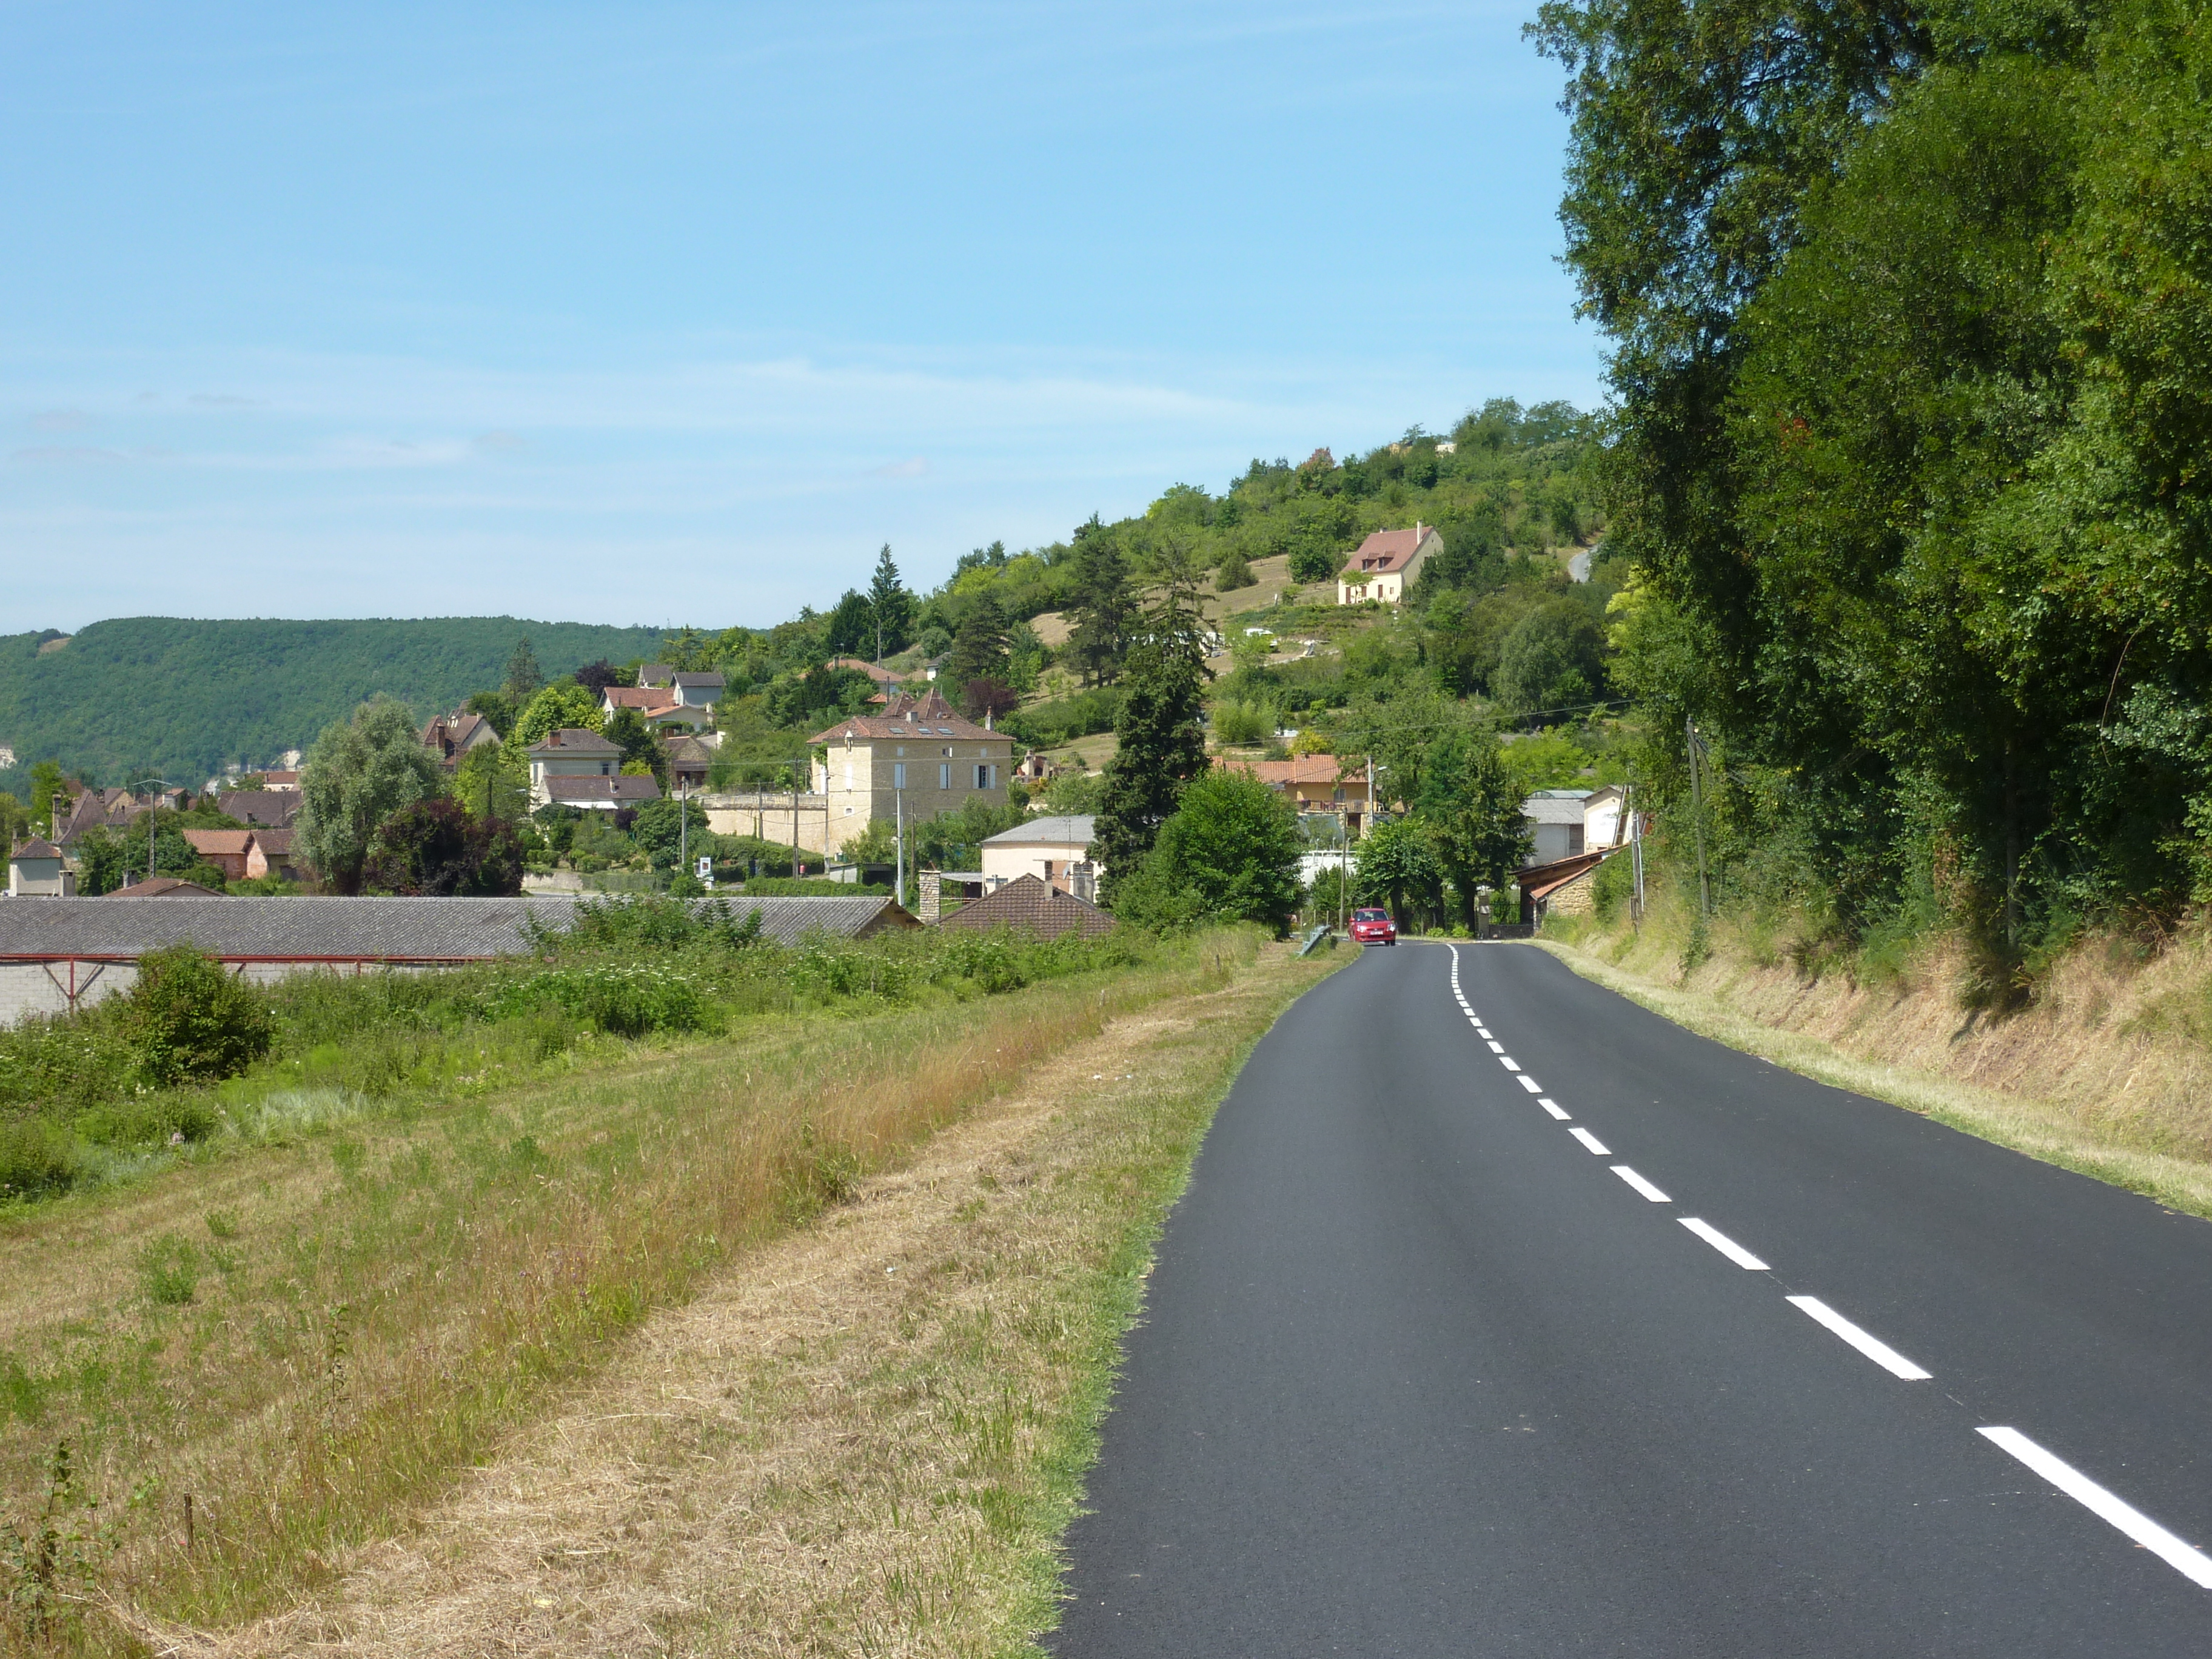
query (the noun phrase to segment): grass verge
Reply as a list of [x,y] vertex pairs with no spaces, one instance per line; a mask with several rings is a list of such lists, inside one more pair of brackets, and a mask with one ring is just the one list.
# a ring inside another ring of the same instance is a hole
[[2172,1208],[2212,1219],[2212,1169],[2203,1161],[2125,1144],[2130,1127],[2085,1116],[2063,1103],[1990,1088],[1900,1065],[1848,1054],[1826,1041],[1763,1023],[1705,992],[1662,985],[1556,939],[1537,939],[1534,945],[1557,957],[1573,971],[1694,1032],[1832,1085],[1883,1100],[2030,1156],[2144,1194]]
[[17,1548],[0,1551],[0,1575],[19,1638],[58,1650],[137,1652],[313,1604],[412,1506],[441,1492],[592,1374],[643,1324],[781,1235],[849,1200],[866,1176],[1120,1018],[1236,982],[1261,955],[1255,937],[1213,934],[1166,949],[1150,961],[969,1001],[762,1022],[731,1042],[630,1050],[621,1064],[533,1080],[497,1095],[331,1127],[294,1144],[169,1171],[133,1188],[12,1223],[0,1237],[0,1477]]
[[892,1168],[860,1180],[849,1200],[729,1264],[691,1300],[656,1311],[604,1370],[393,1535],[349,1549],[319,1593],[275,1615],[219,1632],[147,1624],[165,1650],[214,1656],[320,1650],[386,1654],[1027,1654],[1057,1617],[1060,1538],[1081,1498],[1123,1332],[1137,1310],[1154,1240],[1218,1103],[1252,1044],[1293,998],[1334,967],[1271,945],[1228,960],[1211,983],[1185,982],[1043,1060]]

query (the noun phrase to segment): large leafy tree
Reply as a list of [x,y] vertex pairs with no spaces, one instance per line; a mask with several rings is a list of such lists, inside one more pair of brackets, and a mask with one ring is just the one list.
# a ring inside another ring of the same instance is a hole
[[363,885],[389,895],[434,896],[510,896],[520,894],[524,860],[519,836],[513,823],[473,817],[459,800],[425,797],[389,815],[377,828],[362,878]]
[[602,702],[593,693],[573,683],[556,683],[538,691],[522,709],[507,741],[520,750],[543,741],[552,731],[558,729],[602,730],[605,720]]
[[1193,779],[1182,791],[1176,811],[1161,825],[1154,846],[1135,875],[1121,888],[1116,910],[1139,921],[1241,921],[1259,923],[1280,935],[1297,910],[1302,891],[1298,871],[1303,842],[1294,810],[1279,793],[1248,775],[1215,769]]
[[1200,721],[1203,695],[1201,671],[1188,652],[1150,641],[1130,651],[1123,679],[1121,705],[1115,726],[1118,748],[1104,769],[1095,842],[1104,867],[1101,897],[1110,906],[1116,884],[1133,872],[1153,846],[1160,828],[1175,811],[1186,785],[1207,768],[1204,734]]
[[1502,890],[1528,851],[1533,831],[1522,811],[1523,794],[1504,764],[1496,739],[1486,733],[1455,729],[1431,746],[1416,809],[1418,818],[1427,830],[1437,861],[1457,896],[1462,922],[1471,932],[1476,929],[1475,897],[1480,886]]
[[359,706],[350,720],[326,727],[308,754],[301,775],[302,807],[297,826],[301,849],[325,886],[343,896],[359,893],[377,830],[394,812],[442,793],[440,763],[421,742],[408,709],[392,697],[380,696]]
[[1359,889],[1368,896],[1386,896],[1401,927],[1407,925],[1407,895],[1410,890],[1433,903],[1444,871],[1425,824],[1407,817],[1377,823],[1356,846],[1356,862]]

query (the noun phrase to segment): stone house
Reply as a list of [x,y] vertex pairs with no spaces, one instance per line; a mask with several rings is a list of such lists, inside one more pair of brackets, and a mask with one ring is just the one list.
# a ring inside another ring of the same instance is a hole
[[986,892],[994,891],[1025,876],[1036,878],[1049,888],[1089,902],[1094,899],[1103,866],[1093,860],[1091,850],[1095,836],[1095,817],[1091,815],[1042,816],[984,840],[980,848]]
[[1006,804],[1012,739],[957,714],[933,688],[919,699],[902,694],[879,714],[848,717],[812,736],[815,793],[824,797],[828,816],[825,851],[835,853],[878,818],[927,819],[978,799],[996,806]]
[[9,868],[8,896],[11,897],[73,897],[76,894],[76,874],[67,869],[62,850],[43,838],[34,838],[12,846]]

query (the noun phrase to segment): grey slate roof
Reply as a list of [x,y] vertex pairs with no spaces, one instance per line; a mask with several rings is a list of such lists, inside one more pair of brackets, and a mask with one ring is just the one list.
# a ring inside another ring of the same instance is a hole
[[1061,815],[1035,817],[1014,828],[986,838],[985,845],[1018,846],[1043,844],[1089,844],[1094,838],[1094,815]]
[[1580,825],[1585,822],[1584,799],[1590,791],[1539,791],[1528,797],[1523,804],[1522,817],[1536,823]]
[[[507,899],[217,896],[205,898],[170,896],[157,903],[114,904],[103,898],[20,898],[0,901],[0,960],[133,959],[145,951],[189,941],[207,952],[228,959],[428,962],[482,959],[523,953],[530,948],[526,917],[557,930],[571,923],[578,899],[570,896],[535,896]],[[884,896],[734,898],[726,901],[737,919],[757,908],[766,936],[787,945],[814,930],[832,937],[864,938],[886,928],[918,927],[920,923]]]

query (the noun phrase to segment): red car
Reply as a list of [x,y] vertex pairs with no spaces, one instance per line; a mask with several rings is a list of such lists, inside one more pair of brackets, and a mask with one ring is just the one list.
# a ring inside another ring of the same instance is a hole
[[1388,910],[1380,908],[1361,908],[1353,913],[1349,927],[1350,937],[1355,942],[1364,944],[1383,944],[1395,946],[1396,931],[1395,921]]

